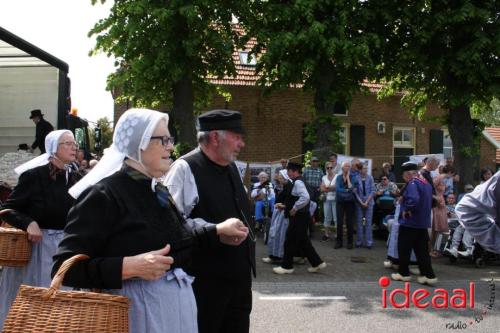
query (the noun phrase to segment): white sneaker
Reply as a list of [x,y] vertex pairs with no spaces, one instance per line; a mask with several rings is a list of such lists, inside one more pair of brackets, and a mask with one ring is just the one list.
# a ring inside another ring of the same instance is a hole
[[313,273],[319,272],[322,269],[326,268],[327,266],[326,262],[322,262],[322,263],[315,267],[310,267],[306,270],[308,270],[308,272]]
[[456,258],[458,258],[458,253],[459,253],[457,249],[455,248],[447,248],[443,251],[446,253],[451,255]]
[[410,274],[417,275],[417,276],[421,275],[420,271],[418,267],[413,267],[409,268],[409,270]]
[[263,259],[262,257],[262,261],[265,263],[271,263],[273,260],[272,259],[268,257],[264,257]]
[[273,268],[273,272],[277,274],[292,274],[294,271],[294,269],[285,269],[280,266],[279,267],[275,267]]
[[391,276],[392,279],[396,281],[400,281],[407,282],[411,280],[411,276],[402,276],[401,274],[397,273],[392,273]]
[[426,284],[430,286],[434,286],[438,281],[437,277],[433,278],[428,278],[424,276],[418,276],[417,278],[417,282],[421,284]]
[[467,257],[472,256],[473,252],[472,254],[472,249],[468,249],[465,251],[458,251],[458,254],[463,257]]
[[389,260],[387,260],[383,262],[384,267],[387,268],[391,268],[392,266],[392,262]]

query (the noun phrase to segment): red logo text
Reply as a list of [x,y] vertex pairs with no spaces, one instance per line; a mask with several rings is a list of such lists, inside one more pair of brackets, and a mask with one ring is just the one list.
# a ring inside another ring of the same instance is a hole
[[[411,291],[409,282],[405,282],[404,288],[396,288],[389,292],[385,289],[390,285],[391,281],[389,278],[384,276],[379,279],[379,284],[382,288],[382,307],[387,309],[388,303],[394,308],[409,308],[411,303],[416,307],[422,309],[426,308],[430,306],[437,309],[447,309],[451,307],[457,309],[468,307],[474,309],[475,289],[474,282],[470,282],[468,290],[464,288],[459,288],[453,289],[450,293],[448,290],[441,288],[437,288],[431,291],[421,288]],[[396,299],[398,296],[399,302]]]

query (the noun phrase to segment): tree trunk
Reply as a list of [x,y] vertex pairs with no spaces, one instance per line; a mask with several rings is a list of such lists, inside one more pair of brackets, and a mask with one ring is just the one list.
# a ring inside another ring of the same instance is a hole
[[463,105],[449,110],[449,132],[452,140],[453,146],[454,167],[456,172],[460,177],[458,192],[463,192],[463,186],[466,184],[472,184],[473,180],[474,170],[477,168],[478,154],[476,150],[474,134],[474,123],[471,117],[470,110],[468,106]]
[[[317,76],[317,80],[314,101],[315,112],[314,117],[331,116],[333,112],[334,101],[329,100],[328,96],[333,87],[333,78],[334,76],[330,67],[331,67],[327,62],[317,67],[321,69]],[[334,128],[330,122],[317,122],[316,135],[317,140],[314,144],[315,152],[312,154],[323,161],[327,160],[331,151],[333,144],[330,136]]]
[[193,109],[194,97],[192,81],[187,77],[185,77],[173,84],[173,109],[172,114],[175,124],[179,130],[178,135],[177,142],[187,144],[192,147],[196,146],[195,126],[194,119],[194,111]]

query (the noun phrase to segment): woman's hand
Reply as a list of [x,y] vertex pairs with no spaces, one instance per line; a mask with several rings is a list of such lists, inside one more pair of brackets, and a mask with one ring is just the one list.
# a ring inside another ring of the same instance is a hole
[[166,271],[170,269],[174,261],[172,257],[166,256],[170,250],[170,245],[167,244],[163,249],[140,254],[135,256],[127,257],[123,257],[122,274],[122,279],[124,280],[137,277],[147,280],[156,280],[162,277]]
[[285,207],[285,205],[281,203],[277,203],[276,205],[275,203],[275,208],[281,210],[283,210]]
[[234,218],[229,218],[223,222],[216,225],[217,233],[221,242],[227,245],[240,245],[246,238],[248,234],[248,229],[240,219]]
[[35,243],[39,242],[42,238],[42,233],[36,221],[32,221],[28,226],[27,228],[28,238],[31,242]]

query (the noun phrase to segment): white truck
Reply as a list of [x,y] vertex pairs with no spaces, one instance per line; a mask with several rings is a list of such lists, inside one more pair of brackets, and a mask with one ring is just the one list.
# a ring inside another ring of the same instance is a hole
[[0,27],[0,156],[7,152],[16,151],[19,144],[25,143],[31,146],[35,138],[35,125],[30,118],[30,110],[41,109],[45,119],[51,123],[56,129],[67,128],[77,132],[81,146],[88,151],[88,139],[87,122],[78,117],[68,114],[71,108],[70,87],[70,81],[68,75],[69,68],[68,64],[55,57],[6,30]]

